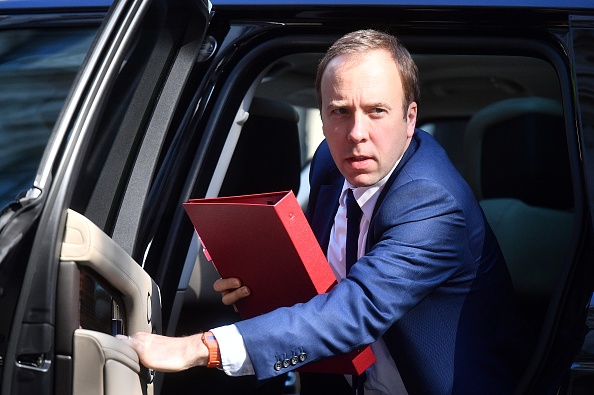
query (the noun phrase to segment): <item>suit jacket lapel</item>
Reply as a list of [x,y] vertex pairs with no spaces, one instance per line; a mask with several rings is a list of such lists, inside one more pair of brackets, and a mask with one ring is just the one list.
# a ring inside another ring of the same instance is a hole
[[411,141],[401,160],[396,168],[387,181],[384,187],[379,196],[374,209],[372,217],[372,221],[375,216],[385,197],[388,192],[389,191],[398,175],[401,171],[406,165],[408,161],[416,151],[418,147],[418,143],[416,139],[416,131]]
[[370,250],[373,246],[372,244],[373,242],[370,238],[375,216],[380,208],[384,199],[394,183],[395,179],[397,178],[401,171],[406,165],[409,160],[418,148],[417,136],[416,131],[413,137],[409,146],[405,152],[401,160],[396,168],[387,181],[379,196],[374,208],[369,228],[370,230],[368,233],[366,243],[366,252]]
[[311,226],[322,249],[326,253],[328,248],[330,233],[338,207],[338,202],[344,181],[345,180],[341,176],[336,178],[332,184],[322,185],[320,188],[316,204],[316,212],[318,213],[313,220]]

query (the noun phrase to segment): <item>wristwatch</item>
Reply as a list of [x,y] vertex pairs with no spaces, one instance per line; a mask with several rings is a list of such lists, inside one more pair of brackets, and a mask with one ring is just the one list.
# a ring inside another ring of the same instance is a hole
[[205,344],[209,352],[209,356],[207,364],[207,368],[217,368],[221,366],[221,359],[219,347],[218,343],[213,333],[209,331],[203,333],[202,338],[203,343]]

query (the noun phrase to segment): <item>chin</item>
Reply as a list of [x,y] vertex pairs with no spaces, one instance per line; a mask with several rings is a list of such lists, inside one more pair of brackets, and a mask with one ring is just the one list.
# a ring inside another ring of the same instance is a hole
[[347,179],[350,183],[356,187],[366,187],[370,186],[374,184],[379,180],[374,177],[370,177],[367,175],[358,175],[356,176],[351,178],[347,178]]

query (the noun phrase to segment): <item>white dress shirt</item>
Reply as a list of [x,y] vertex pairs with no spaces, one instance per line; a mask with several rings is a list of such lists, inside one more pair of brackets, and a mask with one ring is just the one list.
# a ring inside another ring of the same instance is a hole
[[[350,188],[363,212],[361,222],[358,244],[358,259],[365,254],[365,247],[369,225],[377,200],[387,180],[398,163],[398,161],[391,172],[377,183],[369,187],[363,187],[355,188],[345,181],[339,200],[339,206],[331,232],[327,254],[327,258],[336,277],[339,282],[346,276],[345,251],[346,247],[346,191]],[[367,377],[365,384],[365,395],[402,395],[407,393],[395,364],[382,338],[371,345],[377,361],[366,371]],[[228,375],[235,376],[254,374],[254,370],[242,338],[235,324],[212,329],[220,347],[223,369]]]

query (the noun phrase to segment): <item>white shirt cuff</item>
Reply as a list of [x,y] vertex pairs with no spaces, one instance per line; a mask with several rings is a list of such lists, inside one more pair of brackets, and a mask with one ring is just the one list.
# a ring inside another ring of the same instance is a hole
[[253,375],[255,372],[244,343],[242,336],[235,325],[229,325],[211,329],[218,342],[222,361],[222,369],[228,376],[234,376]]

